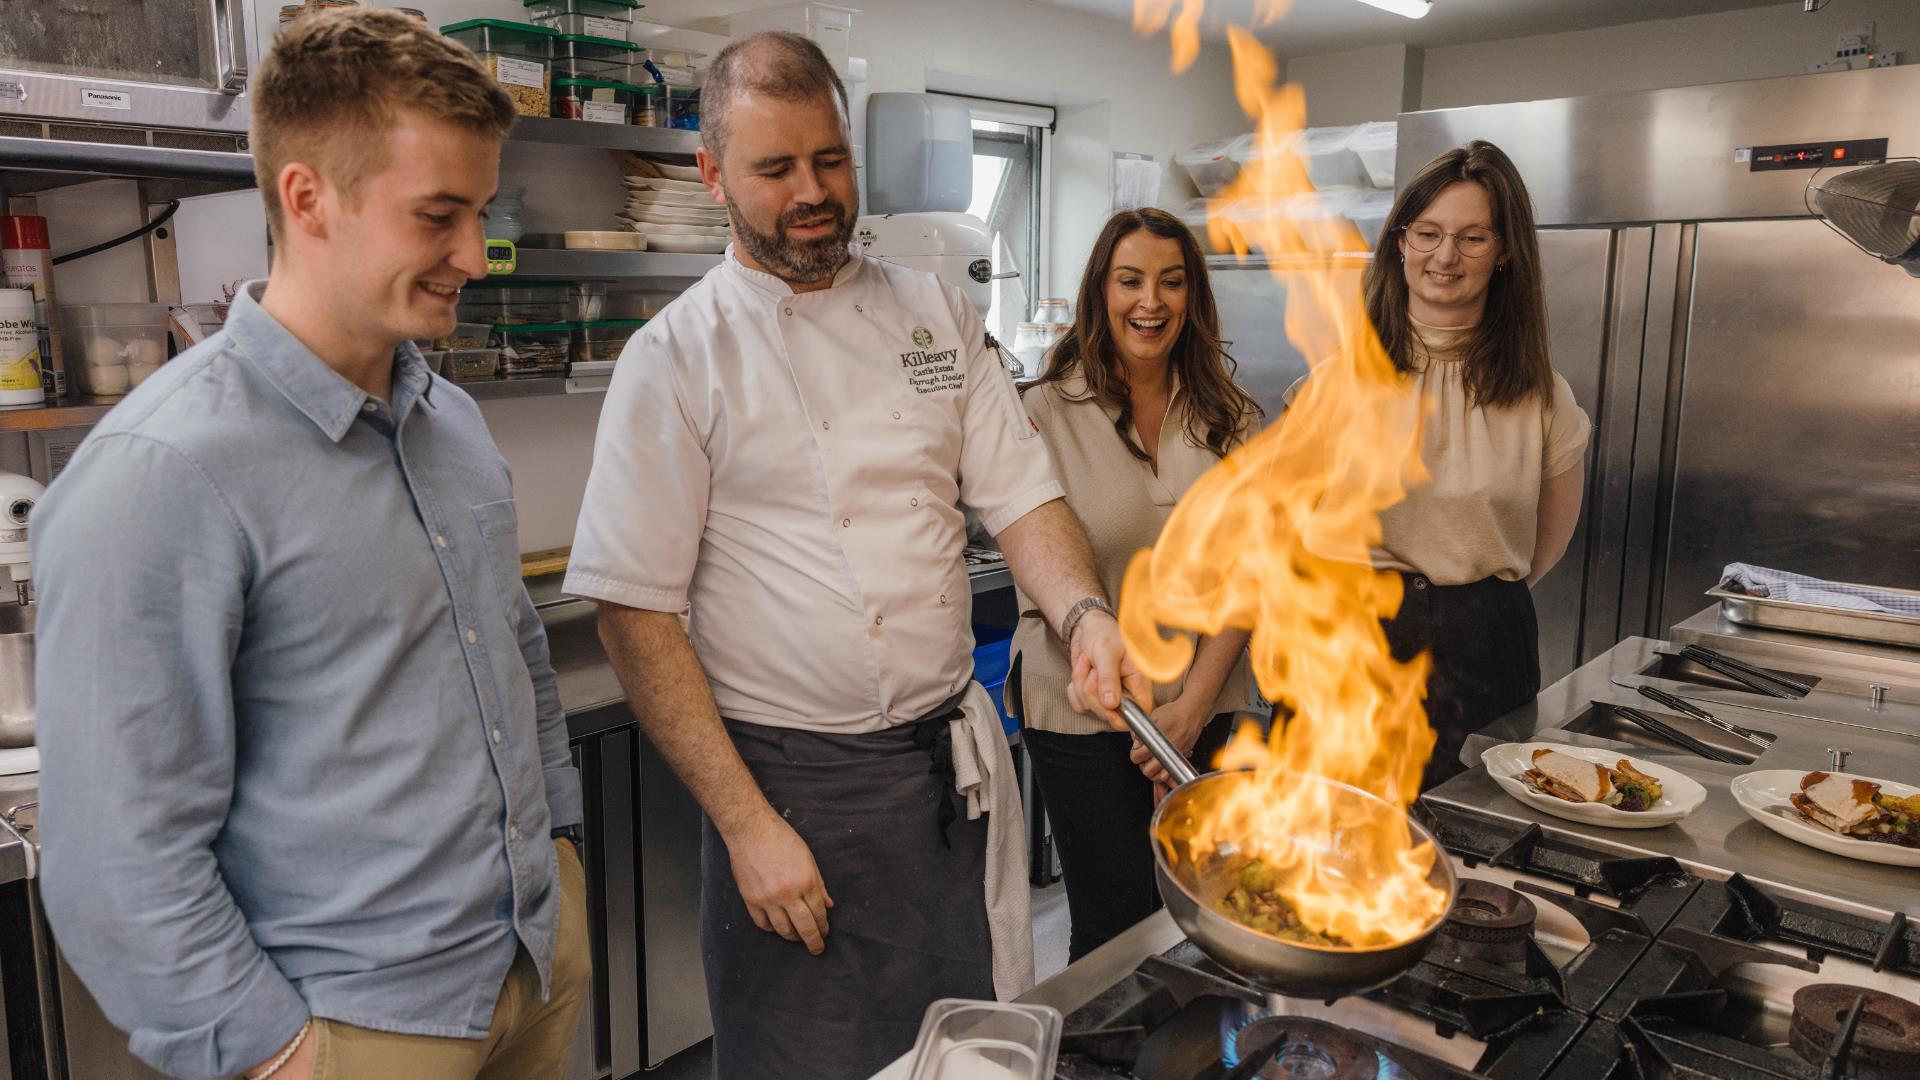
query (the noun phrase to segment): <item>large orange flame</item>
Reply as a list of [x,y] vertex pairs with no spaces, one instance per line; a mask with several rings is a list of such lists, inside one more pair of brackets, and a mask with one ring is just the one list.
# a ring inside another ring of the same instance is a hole
[[[1242,729],[1221,755],[1221,768],[1254,770],[1255,782],[1233,785],[1199,822],[1189,852],[1202,859],[1227,844],[1277,871],[1279,889],[1308,928],[1356,944],[1398,941],[1418,934],[1443,912],[1448,896],[1427,881],[1438,851],[1415,843],[1403,812],[1354,815],[1354,799],[1334,800],[1327,785],[1298,783],[1297,773],[1312,773],[1368,791],[1398,808],[1411,804],[1435,740],[1422,706],[1428,659],[1393,660],[1380,620],[1397,612],[1403,596],[1399,577],[1372,570],[1369,555],[1380,538],[1379,513],[1425,477],[1418,449],[1419,414],[1365,315],[1358,279],[1368,245],[1346,220],[1295,212],[1312,189],[1304,162],[1291,149],[1306,117],[1301,88],[1278,84],[1278,63],[1249,30],[1234,26],[1228,31],[1239,101],[1256,124],[1257,153],[1210,208],[1209,235],[1219,250],[1262,250],[1286,290],[1288,334],[1314,365],[1287,414],[1203,476],[1178,504],[1156,545],[1131,561],[1122,591],[1121,622],[1134,662],[1157,682],[1183,673],[1194,651],[1191,638],[1165,629],[1212,635],[1230,627],[1249,629],[1255,678],[1282,718],[1263,742],[1251,725]],[[1176,70],[1196,52],[1201,0],[1183,0],[1174,28]],[[1166,26],[1175,0],[1135,0],[1138,26]]]

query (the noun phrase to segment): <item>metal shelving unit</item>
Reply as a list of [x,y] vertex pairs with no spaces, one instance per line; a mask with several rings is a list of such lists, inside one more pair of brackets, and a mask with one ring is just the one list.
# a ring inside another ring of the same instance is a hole
[[511,141],[608,149],[626,150],[654,155],[667,155],[691,160],[700,143],[699,132],[529,116],[519,118],[508,137]]
[[608,280],[649,279],[690,283],[720,264],[723,255],[548,249],[521,249],[518,253],[518,268],[512,276],[521,279]]

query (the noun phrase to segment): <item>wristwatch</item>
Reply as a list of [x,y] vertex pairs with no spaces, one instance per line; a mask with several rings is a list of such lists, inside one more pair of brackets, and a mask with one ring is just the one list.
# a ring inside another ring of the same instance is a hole
[[572,843],[577,851],[580,847],[579,827],[570,825],[551,829],[549,838],[556,839],[565,839]]
[[1117,619],[1117,613],[1104,597],[1096,595],[1089,595],[1076,602],[1068,611],[1062,621],[1061,630],[1061,640],[1070,652],[1073,633],[1081,619],[1091,610],[1100,610]]

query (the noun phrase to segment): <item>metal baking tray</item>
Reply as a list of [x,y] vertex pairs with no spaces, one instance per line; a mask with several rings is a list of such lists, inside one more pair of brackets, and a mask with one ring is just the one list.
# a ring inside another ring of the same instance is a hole
[[[1895,615],[1759,597],[1729,591],[1716,587],[1706,593],[1719,601],[1721,614],[1730,621],[1742,625],[1784,630],[1920,649],[1920,619]],[[1920,592],[1885,587],[1884,591],[1920,598]]]

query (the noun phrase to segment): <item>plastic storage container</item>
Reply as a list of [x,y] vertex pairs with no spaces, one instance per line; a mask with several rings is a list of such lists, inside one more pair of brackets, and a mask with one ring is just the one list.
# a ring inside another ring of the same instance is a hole
[[632,103],[640,89],[627,83],[594,79],[558,78],[553,82],[553,115],[560,118],[626,125],[630,121]]
[[869,95],[867,118],[867,180],[869,196],[868,214],[913,213],[940,211],[964,212],[972,201],[972,116],[965,105],[954,99],[919,93],[882,92]]
[[667,127],[667,112],[665,103],[664,88],[654,84],[642,84],[638,88],[631,111],[631,122],[634,126],[649,127]]
[[1197,144],[1186,151],[1175,155],[1175,163],[1182,167],[1203,196],[1215,197],[1237,177],[1241,167],[1241,161],[1233,156],[1234,151],[1251,144],[1253,137],[1250,133],[1223,139],[1210,140]]
[[592,79],[627,84],[633,82],[633,66],[646,55],[639,47],[622,39],[580,34],[561,34],[554,39],[551,73],[555,79]]
[[501,353],[499,349],[488,348],[471,350],[450,350],[443,353],[441,375],[452,381],[470,381],[493,379],[498,369]]
[[1375,188],[1392,189],[1395,184],[1395,161],[1397,149],[1397,124],[1390,122],[1374,122],[1361,125],[1355,132],[1350,143],[1351,148],[1360,159],[1370,184]]
[[441,32],[467,46],[509,94],[519,115],[548,116],[550,111],[550,64],[553,40],[559,32],[546,26],[495,19],[472,19],[441,27]]
[[145,303],[62,305],[61,315],[70,381],[77,393],[98,396],[114,396],[125,393],[154,373],[167,358],[168,305]]
[[645,325],[646,319],[612,320],[580,323],[575,335],[572,354],[575,364],[610,362],[617,360],[632,335]]
[[928,1007],[914,1048],[911,1080],[1046,1080],[1053,1076],[1063,1022],[1060,1012],[1048,1006],[941,998]]
[[700,129],[700,90],[696,87],[667,86],[665,90],[666,126],[675,129],[696,131]]
[[492,331],[492,325],[484,322],[459,322],[452,332],[437,339],[433,343],[435,348],[441,350],[460,350],[483,349],[489,347]]
[[1393,204],[1395,196],[1393,190],[1374,190],[1354,195],[1348,205],[1345,216],[1361,233],[1370,248],[1377,245]]
[[565,374],[569,361],[576,324],[568,321],[543,324],[502,325],[494,327],[502,342],[501,359],[501,373],[508,377],[527,377]]
[[546,26],[562,34],[582,34],[621,40],[628,40],[634,10],[641,6],[639,0],[523,0],[527,16],[536,24]]
[[[1292,150],[1304,161],[1314,187],[1320,189],[1343,187],[1371,186],[1365,169],[1350,143],[1357,127],[1308,128],[1294,136]],[[1263,152],[1250,138],[1246,143],[1234,149],[1231,154],[1242,166],[1262,160]]]
[[570,302],[570,286],[562,284],[535,286],[491,286],[469,285],[457,310],[461,322],[482,322],[490,324],[536,324],[560,322],[567,319]]

